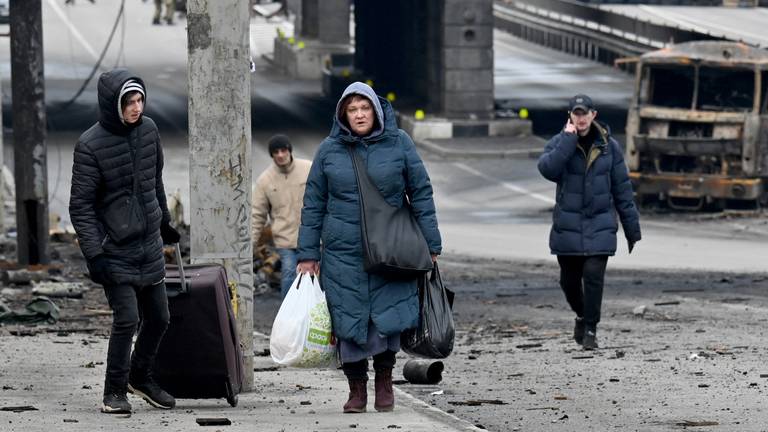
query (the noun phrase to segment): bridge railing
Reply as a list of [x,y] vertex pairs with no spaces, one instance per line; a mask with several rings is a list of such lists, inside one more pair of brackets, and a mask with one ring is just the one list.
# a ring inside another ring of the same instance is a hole
[[720,40],[724,37],[671,26],[667,26],[631,17],[578,2],[567,0],[508,0],[494,3],[495,26],[529,41],[607,64],[614,64],[617,58],[635,56],[651,50],[662,48],[668,44],[697,40]]

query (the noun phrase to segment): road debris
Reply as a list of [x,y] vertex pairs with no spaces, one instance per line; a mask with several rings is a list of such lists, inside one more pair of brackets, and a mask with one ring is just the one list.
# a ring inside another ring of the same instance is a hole
[[21,311],[11,311],[7,306],[0,302],[0,323],[7,324],[26,324],[43,323],[54,324],[59,320],[60,312],[58,306],[45,296],[39,296],[34,298],[26,304],[25,309]]
[[526,349],[542,347],[542,344],[538,343],[530,343],[528,344],[524,344],[516,345],[516,348],[522,349]]
[[88,289],[83,283],[77,282],[33,282],[32,294],[50,297],[58,297],[75,298],[79,299],[83,297],[84,292]]
[[660,302],[654,303],[654,306],[663,306],[678,305],[681,303],[678,301],[667,301],[663,302]]
[[0,407],[0,411],[4,411],[8,412],[19,413],[27,411],[39,411],[36,407],[28,405],[24,406],[14,406]]
[[201,426],[227,426],[232,424],[228,418],[196,418],[196,423]]
[[676,423],[674,424],[677,426],[691,427],[710,426],[718,426],[720,422],[714,421],[698,421],[684,420]]
[[508,403],[498,399],[476,399],[478,400],[454,401],[448,401],[448,404],[456,406],[480,406],[485,404],[492,405],[507,405]]

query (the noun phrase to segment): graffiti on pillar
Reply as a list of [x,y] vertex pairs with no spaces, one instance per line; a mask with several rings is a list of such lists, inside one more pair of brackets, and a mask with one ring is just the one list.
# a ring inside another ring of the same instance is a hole
[[[250,210],[249,205],[250,200],[246,194],[249,189],[244,183],[244,165],[243,161],[245,157],[242,153],[238,153],[236,158],[230,158],[228,162],[228,169],[230,185],[235,193],[233,200],[236,205],[235,209],[229,209],[235,213],[233,218],[229,213],[227,219],[228,227],[236,233],[236,238],[232,245],[233,251],[237,253],[237,258],[233,260],[232,264],[238,274],[249,274],[252,270],[252,260],[250,248],[251,236],[249,230],[249,223],[248,218]],[[241,279],[238,282],[238,291],[245,289],[249,293],[251,288],[250,281],[245,281]]]

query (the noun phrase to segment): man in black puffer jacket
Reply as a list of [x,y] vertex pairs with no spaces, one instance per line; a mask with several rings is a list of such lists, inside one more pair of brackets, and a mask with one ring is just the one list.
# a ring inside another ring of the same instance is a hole
[[547,143],[537,165],[543,177],[557,183],[556,196],[550,240],[551,253],[557,256],[561,268],[560,283],[570,307],[577,314],[573,338],[587,350],[597,349],[596,329],[600,316],[604,278],[608,257],[616,254],[617,212],[622,225],[630,254],[641,235],[638,212],[633,199],[633,192],[622,150],[606,129],[595,120],[597,113],[591,99],[585,95],[576,95],[569,102],[569,118],[563,131],[556,135]]
[[[101,74],[98,85],[99,121],[81,135],[75,148],[70,205],[70,216],[93,281],[103,285],[108,302],[113,311],[113,321],[107,356],[107,364],[102,413],[129,413],[131,408],[126,395],[128,391],[142,397],[155,407],[169,409],[176,405],[174,399],[154,382],[151,372],[158,346],[170,320],[164,281],[165,267],[162,244],[179,242],[179,233],[171,227],[162,178],[163,154],[157,127],[150,117],[143,116],[146,90],[143,80],[123,68]],[[131,344],[138,327],[138,335],[132,355]]]

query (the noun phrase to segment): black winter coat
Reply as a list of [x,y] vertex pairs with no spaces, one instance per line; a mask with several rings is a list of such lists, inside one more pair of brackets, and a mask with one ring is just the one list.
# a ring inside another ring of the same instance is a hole
[[548,142],[538,162],[538,168],[544,177],[556,183],[556,203],[553,213],[553,224],[550,234],[550,248],[553,255],[614,255],[617,247],[617,212],[622,224],[626,238],[631,241],[637,241],[641,239],[638,211],[633,200],[633,190],[621,149],[606,129],[595,122],[592,127],[597,129],[596,138],[587,155],[578,144],[577,134],[561,132]]
[[[100,120],[81,135],[75,147],[70,204],[69,209],[71,220],[76,231],[81,249],[90,266],[94,257],[104,255],[106,264],[105,280],[93,280],[104,285],[128,284],[142,286],[159,283],[164,280],[165,270],[160,231],[161,222],[170,222],[162,178],[163,154],[157,127],[150,117],[143,116],[136,124],[128,126],[122,123],[118,114],[119,92],[125,82],[131,78],[145,85],[141,79],[124,69],[117,69],[101,75],[98,85],[98,96],[100,112]],[[111,223],[103,217],[105,209],[117,196],[133,190],[134,175],[139,175],[138,190],[139,202],[146,216],[143,235],[124,244],[116,244],[107,234],[105,225]],[[138,171],[134,173],[134,154],[138,159]]]

